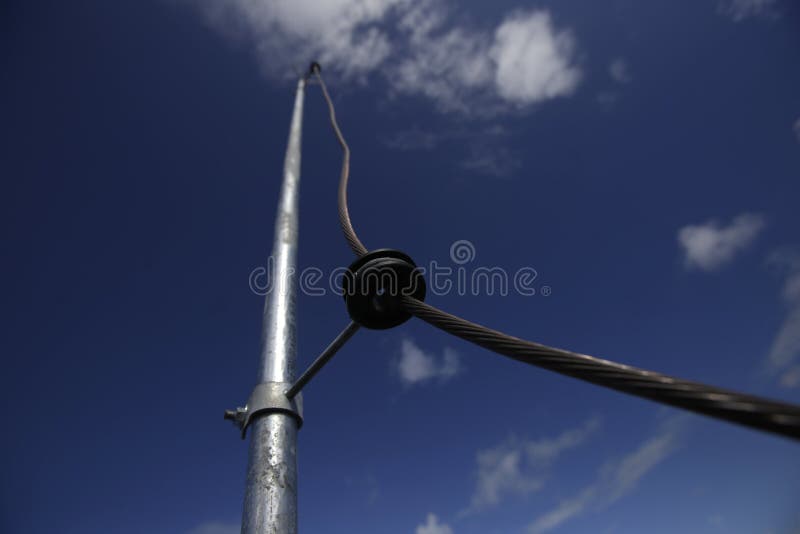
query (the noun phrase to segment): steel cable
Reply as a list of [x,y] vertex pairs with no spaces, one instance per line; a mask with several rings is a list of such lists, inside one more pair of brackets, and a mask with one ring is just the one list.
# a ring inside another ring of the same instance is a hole
[[350,247],[357,256],[364,256],[368,251],[356,234],[351,222],[348,209],[347,190],[349,180],[350,162],[350,150],[340,129],[336,117],[335,108],[319,70],[314,71],[318,79],[329,110],[329,114],[330,122],[339,143],[343,151],[343,155],[340,179],[338,191],[338,209],[339,221],[341,228]]
[[682,379],[642,369],[517,338],[450,314],[410,297],[403,297],[403,304],[413,315],[446,332],[487,349],[515,360],[616,390],[680,408],[800,440],[800,406],[779,402]]
[[[448,313],[410,297],[402,296],[403,303],[407,310],[418,318],[450,334],[512,359],[605,387],[705,415],[800,440],[800,406],[770,400],[650,371],[521,339],[486,327]],[[344,153],[338,193],[338,209],[340,226],[350,247],[356,255],[362,256],[368,252],[356,234],[350,219],[347,202],[350,150],[337,123],[334,106],[318,69],[316,73],[329,110],[331,124]]]

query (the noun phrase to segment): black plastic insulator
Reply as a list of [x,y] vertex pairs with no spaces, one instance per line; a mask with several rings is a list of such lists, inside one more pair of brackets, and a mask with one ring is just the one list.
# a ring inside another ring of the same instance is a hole
[[318,62],[314,61],[310,63],[309,70],[309,75],[312,75],[318,73],[316,72],[321,72],[321,66]]
[[426,291],[424,278],[414,262],[408,255],[400,251],[389,249],[379,249],[370,252],[356,260],[348,269],[343,280],[344,296],[348,312],[352,320],[363,327],[371,329],[387,329],[402,324],[412,316],[403,306],[401,296],[408,296],[424,302]]

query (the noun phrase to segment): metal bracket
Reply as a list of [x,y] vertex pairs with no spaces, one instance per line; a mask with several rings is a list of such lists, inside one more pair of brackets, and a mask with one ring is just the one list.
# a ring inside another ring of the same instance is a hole
[[259,384],[254,388],[245,407],[238,407],[234,410],[226,410],[224,416],[225,420],[230,420],[241,429],[242,440],[246,438],[246,429],[255,416],[270,413],[281,413],[291,415],[297,420],[298,428],[303,425],[303,408],[302,395],[298,394],[291,399],[286,396],[286,391],[291,387],[291,383],[283,382],[268,382]]

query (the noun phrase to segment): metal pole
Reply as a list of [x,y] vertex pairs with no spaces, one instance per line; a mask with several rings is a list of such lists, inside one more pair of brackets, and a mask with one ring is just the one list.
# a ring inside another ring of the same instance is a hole
[[[296,355],[295,309],[296,305],[296,258],[298,227],[298,195],[299,191],[302,119],[305,78],[298,81],[284,168],[283,184],[276,219],[272,257],[274,268],[270,274],[271,290],[266,299],[263,315],[260,372],[260,381],[285,384],[287,390],[294,380]],[[297,421],[293,416],[283,413],[269,413],[257,416],[249,427],[250,439],[249,456],[241,533],[246,534],[297,534],[297,463],[296,459]]]

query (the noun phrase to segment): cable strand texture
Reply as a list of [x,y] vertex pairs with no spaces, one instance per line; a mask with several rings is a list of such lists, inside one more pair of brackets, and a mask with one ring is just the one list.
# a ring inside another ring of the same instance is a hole
[[[402,301],[407,310],[420,319],[450,334],[512,359],[605,387],[683,409],[799,440],[800,436],[800,407],[682,379],[582,354],[572,352],[521,339],[486,327],[448,313],[405,295]],[[317,70],[317,77],[329,110],[330,121],[343,152],[342,166],[338,192],[338,206],[339,222],[349,246],[357,256],[364,256],[368,251],[358,237],[351,223],[347,202],[350,150],[337,123],[334,106],[321,75]]]
[[350,150],[342,133],[338,124],[335,112],[335,108],[326,86],[320,72],[317,70],[316,74],[328,107],[330,122],[339,143],[343,151],[343,155],[340,179],[338,191],[338,208],[339,222],[345,237],[350,247],[358,257],[365,255],[368,251],[357,235],[351,223],[348,206],[347,191],[349,179],[350,165]]
[[512,359],[586,381],[591,383],[680,408],[800,440],[800,407],[682,379],[586,355],[568,351],[517,338],[458,317],[409,297],[403,297],[403,303],[412,314],[426,322],[450,334]]

